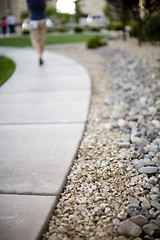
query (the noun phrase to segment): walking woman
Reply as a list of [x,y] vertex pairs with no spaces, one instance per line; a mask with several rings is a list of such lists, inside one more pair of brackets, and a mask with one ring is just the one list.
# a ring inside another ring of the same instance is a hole
[[30,33],[32,45],[38,53],[39,57],[39,64],[42,65],[43,63],[42,55],[45,47],[45,43],[46,27],[46,14],[45,16],[46,1],[44,0],[27,0],[27,3],[30,14],[31,24],[31,33]]

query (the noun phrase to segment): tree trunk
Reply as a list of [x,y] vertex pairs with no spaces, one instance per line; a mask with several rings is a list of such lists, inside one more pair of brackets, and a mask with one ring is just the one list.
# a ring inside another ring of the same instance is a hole
[[140,11],[138,11],[138,45],[141,46],[142,44],[142,20],[140,15]]

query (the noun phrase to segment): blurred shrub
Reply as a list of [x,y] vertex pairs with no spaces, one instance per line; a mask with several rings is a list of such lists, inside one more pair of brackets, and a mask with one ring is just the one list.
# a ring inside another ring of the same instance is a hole
[[29,16],[29,12],[24,10],[24,11],[21,12],[20,15],[21,20],[23,20]]
[[143,36],[145,40],[154,41],[160,41],[160,15],[155,15],[157,16],[151,16],[146,19],[143,24],[143,30],[142,28],[143,34]]
[[67,31],[66,30],[63,26],[60,26],[56,28],[56,31],[63,33]]
[[134,23],[131,23],[131,28],[129,32],[129,35],[132,37],[137,37],[138,35],[138,27],[136,22],[132,22]]
[[97,48],[102,46],[107,45],[107,41],[101,36],[95,36],[91,38],[90,38],[87,43],[87,48]]
[[29,30],[25,30],[22,32],[23,35],[27,35],[31,32]]
[[108,30],[123,30],[123,26],[122,22],[111,22],[107,27]]
[[99,32],[101,29],[97,27],[92,27],[91,26],[90,31]]
[[46,11],[46,15],[47,17],[51,17],[57,14],[56,8],[50,7],[52,8],[47,8]]
[[80,26],[75,26],[74,29],[75,34],[76,33],[80,33],[83,32],[84,29]]

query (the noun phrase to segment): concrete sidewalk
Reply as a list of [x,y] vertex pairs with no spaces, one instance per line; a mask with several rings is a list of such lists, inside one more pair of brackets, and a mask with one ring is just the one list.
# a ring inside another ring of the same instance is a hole
[[0,240],[30,240],[39,239],[52,213],[61,192],[66,182],[66,178],[69,172],[80,143],[84,130],[90,102],[91,86],[90,79],[85,69],[80,65],[74,61],[60,55],[51,53],[46,51],[44,55],[45,64],[39,67],[36,52],[30,48],[21,49],[17,48],[0,48],[0,55],[4,55],[13,59],[16,63],[16,70],[12,77],[0,88],[0,192]]

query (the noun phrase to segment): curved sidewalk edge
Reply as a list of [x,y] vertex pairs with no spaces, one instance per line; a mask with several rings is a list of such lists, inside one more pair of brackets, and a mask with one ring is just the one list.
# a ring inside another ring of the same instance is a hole
[[12,76],[0,89],[0,174],[0,225],[1,239],[6,240],[25,239],[23,240],[39,239],[55,207],[61,192],[64,186],[71,167],[78,150],[84,131],[90,103],[91,89],[91,83],[89,75],[83,67],[74,61],[63,56],[51,53],[46,51],[44,55],[45,62],[43,66],[39,66],[37,56],[34,50],[30,48],[21,49],[19,48],[0,48],[0,55],[4,55],[10,57],[16,62],[16,71]]

